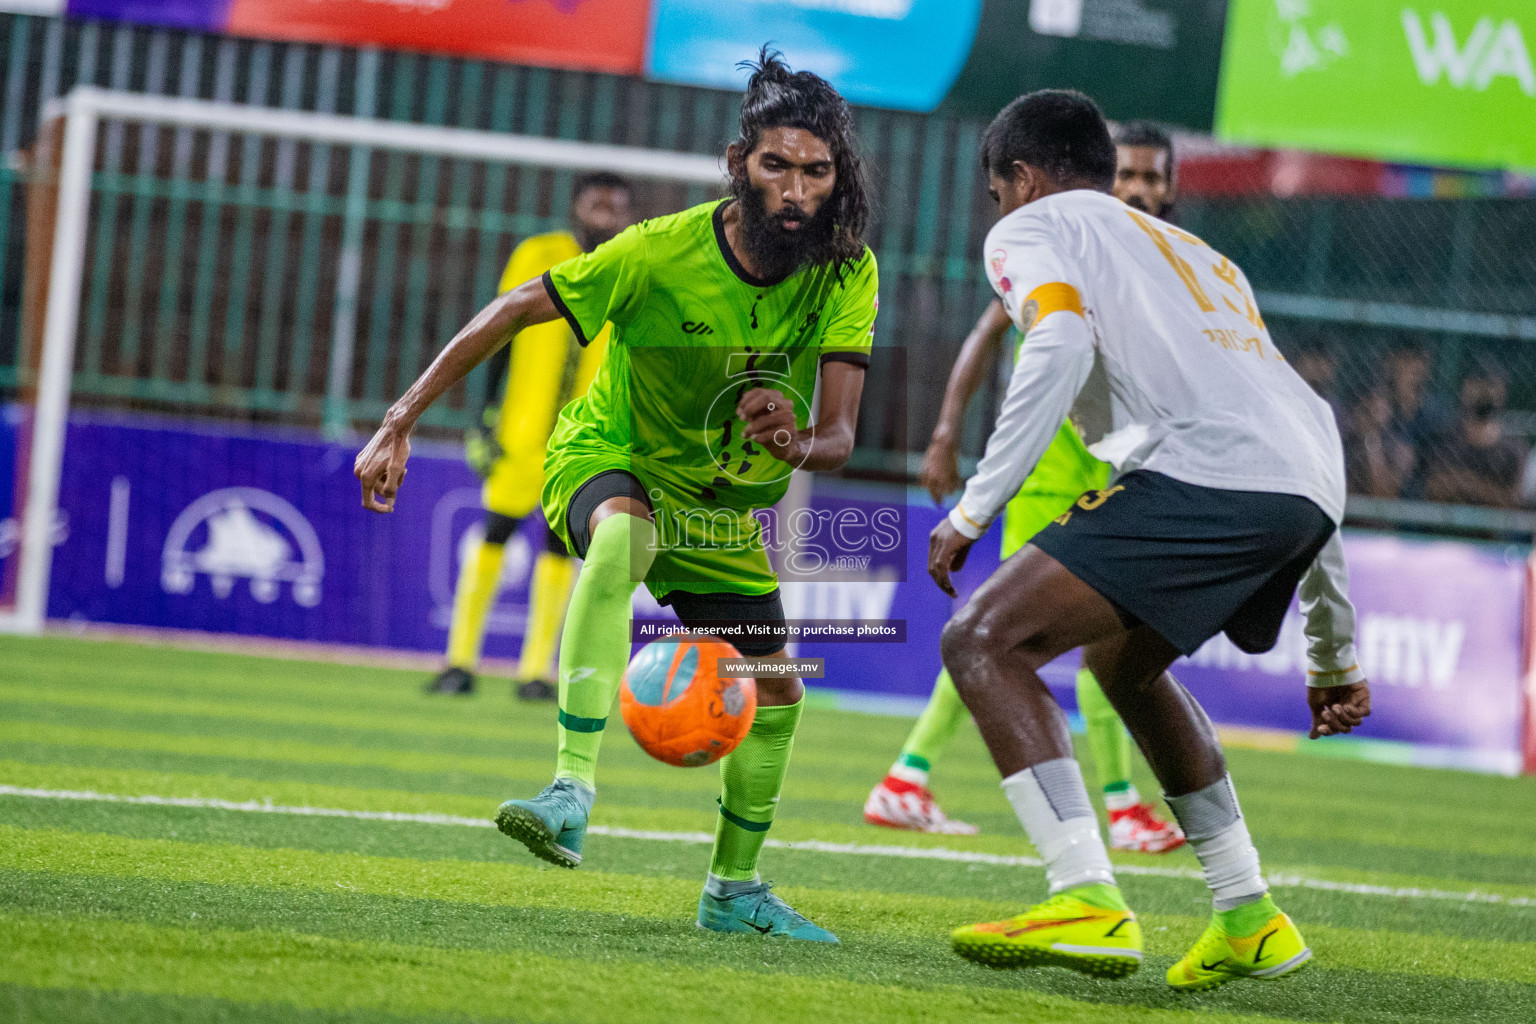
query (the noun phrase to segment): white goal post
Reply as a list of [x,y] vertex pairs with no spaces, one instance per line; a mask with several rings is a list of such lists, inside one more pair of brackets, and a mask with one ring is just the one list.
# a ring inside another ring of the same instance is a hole
[[[725,179],[720,157],[474,130],[131,93],[81,86],[46,106],[44,121],[62,118],[63,127],[40,367],[37,378],[27,467],[17,469],[26,482],[24,507],[20,508],[19,562],[14,608],[0,608],[0,631],[40,632],[46,617],[53,550],[53,525],[57,509],[87,253],[93,177],[96,166],[99,129],[107,121],[292,139],[312,143],[566,170],[612,170],[628,176],[721,187]],[[347,346],[331,361],[332,380],[346,386],[352,353],[349,339],[338,332],[332,342]]]

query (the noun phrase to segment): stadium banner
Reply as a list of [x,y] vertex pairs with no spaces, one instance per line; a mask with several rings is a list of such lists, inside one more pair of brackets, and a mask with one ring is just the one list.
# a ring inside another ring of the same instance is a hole
[[987,0],[973,49],[941,111],[989,121],[1001,107],[1022,93],[1042,88],[1076,88],[1093,96],[1109,117],[1119,120],[1145,118],[1208,133],[1213,121],[1228,0]]
[[0,12],[22,14],[43,17],[62,16],[65,12],[65,0],[0,0]]
[[67,12],[71,17],[124,21],[279,40],[409,49],[547,66],[628,74],[640,74],[648,19],[648,0],[323,0],[68,0]]
[[[69,423],[49,605],[50,620],[180,629],[433,653],[444,650],[458,566],[481,531],[480,487],[455,446],[418,442],[407,487],[393,515],[365,513],[351,469],[357,445],[323,442],[310,433],[78,411]],[[1358,736],[1307,743],[1302,621],[1294,606],[1274,651],[1244,656],[1220,635],[1173,670],[1221,724],[1300,751],[1517,774],[1522,767],[1529,550],[1522,548],[1348,533],[1346,539],[1362,664],[1374,683],[1374,712]],[[792,654],[825,659],[824,694],[845,706],[911,712],[923,704],[940,666],[937,637],[954,606],[926,576],[926,537],[943,513],[921,492],[827,480],[818,482],[805,523],[871,522],[882,509],[898,509],[906,543],[813,581],[783,584],[786,614],[791,620],[902,623],[906,643],[803,642]],[[543,547],[542,525],[535,517],[508,543],[501,595],[490,614],[486,655],[512,659],[519,651],[533,560]],[[997,531],[981,540],[957,580],[964,594],[979,585],[998,565]],[[13,568],[16,530],[8,509],[11,487],[0,485],[0,575]],[[1073,710],[1074,655],[1042,673],[1064,706]],[[0,467],[13,466],[19,409],[0,415]],[[644,619],[671,617],[639,587],[635,613]],[[874,550],[842,530],[834,551]]]
[[1536,169],[1536,133],[1518,126],[1536,124],[1536,6],[1528,0],[1328,0],[1306,3],[1271,0],[1231,0],[1215,115],[1217,135],[1234,142],[1304,149],[1399,162],[1517,170]]
[[738,90],[745,87],[746,74],[737,63],[754,57],[768,40],[784,53],[791,66],[824,75],[853,103],[921,111],[933,110],[945,96],[971,51],[983,0],[731,0],[653,0],[647,76],[660,80]]
[[827,0],[384,0],[0,0],[0,10],[46,13],[285,41],[387,47],[570,69],[641,75],[660,81],[740,91],[746,80],[737,63],[753,57],[766,41],[783,51],[792,65],[823,74],[856,104],[988,120],[1011,99],[1034,88],[1067,87],[1085,90],[1115,119],[1148,118],[1207,133],[1212,127],[1227,0]]
[[766,39],[783,50],[791,65],[823,74],[854,103],[988,119],[1020,93],[1047,87],[1076,87],[1093,95],[1113,119],[1150,118],[1208,132],[1212,124],[1226,0],[1206,0],[1177,4],[1161,0],[735,0],[654,0],[647,74],[654,79],[740,90],[746,78],[735,64],[754,55]]

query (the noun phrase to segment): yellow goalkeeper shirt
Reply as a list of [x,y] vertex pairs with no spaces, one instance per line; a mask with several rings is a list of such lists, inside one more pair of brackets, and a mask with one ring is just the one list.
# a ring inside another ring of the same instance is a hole
[[[514,517],[523,517],[537,508],[543,483],[543,463],[548,440],[560,409],[573,398],[586,393],[604,356],[609,336],[608,324],[586,348],[578,345],[566,322],[559,319],[527,328],[512,339],[505,351],[506,378],[496,436],[503,453],[485,481],[481,501],[488,510]],[[514,249],[501,278],[498,291],[504,293],[583,252],[569,232],[554,232],[527,238]]]

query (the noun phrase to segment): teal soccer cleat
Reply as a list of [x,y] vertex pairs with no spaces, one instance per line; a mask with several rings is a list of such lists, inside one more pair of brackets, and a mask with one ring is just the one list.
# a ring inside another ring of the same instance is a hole
[[494,821],[500,831],[524,844],[533,854],[558,866],[574,869],[581,863],[584,838],[595,793],[573,779],[558,778],[531,800],[508,800],[499,807]]
[[812,923],[771,892],[771,883],[763,883],[755,887],[730,896],[718,897],[706,892],[701,895],[696,925],[700,928],[725,933],[751,933],[817,942],[839,944],[838,938],[830,932]]

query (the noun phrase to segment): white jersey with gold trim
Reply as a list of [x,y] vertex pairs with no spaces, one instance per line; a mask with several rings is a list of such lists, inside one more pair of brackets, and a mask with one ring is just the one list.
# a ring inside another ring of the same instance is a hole
[[1003,508],[1032,468],[1091,377],[1107,392],[1107,403],[1083,393],[1078,407],[1107,406],[1107,432],[1094,451],[1124,471],[1143,467],[1201,487],[1294,494],[1311,499],[1338,523],[1343,518],[1345,493],[1342,448],[1331,409],[1294,371],[1274,347],[1242,270],[1194,236],[1097,191],[1073,190],[1037,200],[1000,219],[986,237],[985,258],[988,277],[1018,329],[1026,332],[996,431],[959,507],[972,529],[985,527]]
[[[1145,468],[1200,487],[1297,495],[1311,500],[1338,524],[1344,516],[1345,486],[1342,446],[1332,410],[1293,370],[1273,344],[1246,278],[1237,266],[1194,236],[1098,191],[1074,190],[1036,200],[1000,219],[986,237],[986,273],[1015,325],[1025,334],[995,429],[950,521],[961,534],[978,539],[1033,469],[1070,409],[1101,422],[1084,430],[1095,454],[1123,472]],[[1347,597],[1347,570],[1336,532],[1297,588],[1305,618],[1311,686],[1334,685],[1363,679],[1354,655],[1354,609]]]

